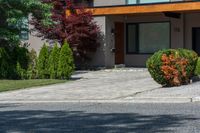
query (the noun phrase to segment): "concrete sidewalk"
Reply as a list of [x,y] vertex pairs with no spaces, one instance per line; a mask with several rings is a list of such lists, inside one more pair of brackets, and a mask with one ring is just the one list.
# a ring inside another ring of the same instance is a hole
[[126,68],[121,69],[117,69],[94,71],[82,71],[76,72],[73,76],[74,80],[66,83],[42,87],[32,88],[14,91],[10,92],[6,92],[0,93],[0,103],[16,103],[39,102],[101,102],[122,102],[145,103],[178,103],[193,102],[200,101],[200,82],[198,82],[185,86],[169,88],[163,88],[155,82],[153,80],[146,69]]

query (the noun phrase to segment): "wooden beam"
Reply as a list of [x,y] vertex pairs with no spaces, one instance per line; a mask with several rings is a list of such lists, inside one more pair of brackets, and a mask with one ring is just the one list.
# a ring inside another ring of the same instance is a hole
[[179,2],[175,3],[170,3],[156,4],[138,5],[123,6],[99,7],[90,8],[86,9],[92,11],[94,16],[99,16],[112,15],[135,14],[153,13],[168,12],[183,12],[196,11],[200,11],[200,2]]

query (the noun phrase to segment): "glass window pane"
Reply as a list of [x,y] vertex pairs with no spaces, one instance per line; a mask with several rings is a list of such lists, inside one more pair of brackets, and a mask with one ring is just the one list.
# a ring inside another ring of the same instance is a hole
[[130,25],[128,25],[128,33],[127,31],[128,37],[128,38],[127,42],[128,40],[127,45],[128,43],[127,48],[128,52],[127,50],[128,53],[133,53],[137,51],[136,46],[136,40],[137,40],[136,36],[137,38],[136,33],[137,35],[136,31],[137,33],[136,29],[136,25],[132,24]]
[[137,2],[137,0],[127,0],[127,4],[136,4]]
[[147,23],[139,24],[139,53],[153,53],[159,50],[169,48],[170,46],[170,25],[167,21],[166,23]]
[[29,36],[29,33],[28,28],[29,30],[28,21],[28,17],[24,17],[19,24],[20,26],[21,31],[20,35],[20,39],[23,40],[28,40]]

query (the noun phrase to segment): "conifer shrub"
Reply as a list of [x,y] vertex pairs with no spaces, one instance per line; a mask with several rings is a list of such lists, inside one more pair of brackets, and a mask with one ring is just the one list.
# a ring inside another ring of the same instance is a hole
[[9,65],[10,58],[7,52],[4,48],[0,48],[0,79],[4,79],[8,77],[10,68],[10,63]]
[[46,44],[44,44],[41,49],[39,55],[37,63],[37,66],[38,78],[44,79],[48,78],[47,79],[49,78],[48,65],[49,53],[48,48]]
[[26,71],[28,67],[28,61],[29,59],[28,54],[29,52],[26,46],[18,45],[11,47],[1,47],[0,50],[0,78],[3,79],[17,79],[26,78],[25,73],[24,71],[23,77],[21,74],[18,73],[19,64],[22,70]]
[[183,49],[176,49],[178,50],[172,49],[169,49],[165,50],[161,50],[157,52],[152,56],[148,59],[147,63],[147,67],[152,77],[155,81],[163,86],[179,86],[183,84],[188,84],[190,80],[194,75],[194,72],[195,70],[198,57],[196,53],[194,51]]
[[73,72],[75,67],[74,64],[73,55],[72,51],[69,46],[69,44],[65,41],[61,49],[59,58],[58,69],[58,75],[60,79],[69,79],[71,76]]
[[27,71],[21,67],[20,63],[18,61],[16,67],[17,79],[27,79]]
[[29,58],[29,51],[27,47],[28,46],[17,46],[13,49],[12,54],[12,60],[16,62],[13,62],[16,64],[15,67],[17,64],[18,62],[23,70],[24,69],[27,70],[28,68],[28,64],[30,59]]
[[29,53],[28,57],[29,55],[29,60],[27,74],[27,78],[30,79],[36,79],[37,77],[37,54],[35,50],[33,48]]
[[50,54],[49,59],[49,71],[50,77],[51,79],[55,79],[58,78],[58,66],[59,60],[60,50],[57,43],[56,42]]

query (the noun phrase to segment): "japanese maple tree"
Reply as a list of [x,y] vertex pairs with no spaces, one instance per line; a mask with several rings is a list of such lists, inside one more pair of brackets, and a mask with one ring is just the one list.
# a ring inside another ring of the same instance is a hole
[[82,6],[83,7],[78,7],[73,4],[70,0],[60,1],[62,0],[43,0],[44,2],[53,4],[52,15],[52,19],[54,23],[54,25],[50,27],[44,27],[37,19],[33,20],[33,25],[34,23],[35,27],[39,32],[38,36],[42,37],[45,39],[55,40],[59,42],[62,45],[65,39],[66,39],[72,49],[74,56],[76,60],[79,59],[83,60],[83,61],[90,58],[90,54],[96,51],[97,48],[99,44],[99,39],[100,31],[99,27],[94,21],[94,19],[91,11],[86,11],[86,9]]

